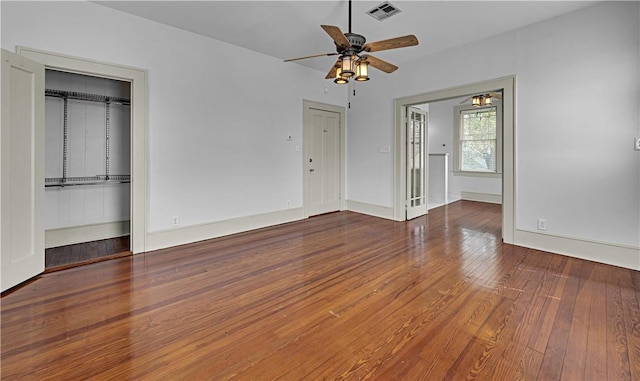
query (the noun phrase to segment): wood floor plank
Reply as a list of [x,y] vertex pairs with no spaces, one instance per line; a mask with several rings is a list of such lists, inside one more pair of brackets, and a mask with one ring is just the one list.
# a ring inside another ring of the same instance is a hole
[[597,380],[603,380],[607,378],[607,365],[606,361],[607,347],[607,326],[606,322],[607,318],[606,309],[606,284],[605,269],[601,266],[595,266],[590,280],[592,283],[592,295],[590,295],[589,325],[588,329],[586,361],[584,373],[586,378]]
[[[334,213],[244,233],[43,274],[31,282],[2,295],[0,320],[2,379],[171,380],[175,379],[392,380],[490,379],[528,380],[595,379],[625,380],[636,376],[640,277],[633,271],[504,244],[500,240],[501,206],[461,200],[408,222],[395,222],[351,212]],[[60,248],[61,255],[91,258],[107,247],[95,242],[84,249]],[[122,245],[114,240],[113,251]]]
[[586,363],[590,321],[591,302],[594,296],[592,284],[589,280],[595,264],[588,262],[583,263],[577,290],[567,341],[572,344],[567,346],[564,357],[561,379],[566,380],[586,379],[585,369]]
[[629,357],[629,365],[632,379],[636,380],[640,380],[640,309],[636,290],[634,290],[633,280],[629,272],[616,269],[619,274],[618,278],[619,282],[625,323],[624,325],[626,332],[627,345]]
[[45,250],[45,267],[48,272],[61,270],[77,266],[114,258],[122,256],[126,253],[129,253],[129,236],[123,236],[103,240],[80,243],[64,246],[49,248]]
[[568,264],[567,282],[562,293],[549,339],[544,354],[542,365],[538,377],[544,380],[559,380],[562,374],[567,347],[570,346],[569,339],[570,329],[576,303],[576,299],[580,282],[580,278],[583,262],[579,261],[571,260]]
[[612,380],[631,380],[629,353],[628,349],[622,298],[619,282],[619,273],[615,270],[606,271],[606,304],[607,322],[606,326],[607,334],[607,355],[606,359],[607,363],[607,379]]

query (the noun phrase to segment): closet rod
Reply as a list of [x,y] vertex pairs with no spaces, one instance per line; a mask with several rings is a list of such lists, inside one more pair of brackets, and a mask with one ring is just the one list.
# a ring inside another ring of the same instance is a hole
[[60,187],[62,188],[70,186],[87,186],[94,185],[115,184],[127,184],[131,182],[129,181],[117,181],[110,180],[106,181],[93,182],[77,183],[72,183],[50,184],[45,184],[45,188],[54,187]]
[[108,102],[115,103],[119,103],[123,105],[130,105],[130,100],[125,98],[120,97],[116,97],[101,95],[86,93],[78,92],[74,92],[59,90],[49,89],[45,89],[45,96],[71,99],[78,100],[90,101],[104,103]]
[[66,177],[58,178],[45,178],[45,187],[58,187],[73,186],[96,185],[101,185],[114,183],[119,184],[131,182],[131,175],[111,175],[107,177],[106,175],[97,175],[95,176],[73,177],[64,178]]
[[96,181],[103,181],[111,179],[117,181],[130,180],[130,175],[110,175],[107,179],[107,175],[96,175],[94,176],[89,176],[67,177],[60,177],[56,178],[54,177],[48,178],[44,178],[46,183],[56,182],[73,181],[77,182]]

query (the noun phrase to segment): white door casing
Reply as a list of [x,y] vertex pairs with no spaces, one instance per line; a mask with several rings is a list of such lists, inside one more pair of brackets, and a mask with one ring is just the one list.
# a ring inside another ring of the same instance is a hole
[[336,211],[343,209],[343,130],[343,119],[344,111],[334,106],[319,104],[305,101],[303,136],[304,203],[305,217]]
[[406,189],[406,219],[409,220],[427,214],[428,165],[427,138],[427,112],[414,107],[407,107],[405,122],[406,126],[406,167],[407,171],[406,178],[407,182]]
[[503,91],[503,98],[502,102],[503,108],[503,180],[502,203],[502,234],[503,242],[513,244],[515,233],[515,217],[516,213],[515,206],[515,131],[514,124],[516,76],[509,76],[502,78],[435,91],[427,93],[398,98],[394,99],[394,138],[396,150],[394,157],[394,220],[399,221],[405,220],[406,188],[406,156],[405,149],[406,129],[403,123],[403,111],[405,107],[476,94],[497,91]]
[[0,230],[1,234],[0,253],[0,289],[4,291],[44,271],[44,99],[44,65],[12,53],[3,49],[1,55],[2,62],[1,85],[1,103],[2,108],[0,142],[1,151],[0,158],[1,175],[0,180]]
[[142,69],[49,52],[18,46],[17,51],[19,55],[33,60],[42,64],[48,69],[131,82],[131,88],[131,164],[131,186],[130,249],[133,254],[145,252],[147,244],[148,177],[147,120],[147,71]]

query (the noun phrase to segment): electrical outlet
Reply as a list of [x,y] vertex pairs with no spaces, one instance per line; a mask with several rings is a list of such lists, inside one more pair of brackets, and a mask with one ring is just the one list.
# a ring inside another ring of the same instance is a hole
[[547,229],[547,220],[545,219],[538,219],[537,224],[538,231],[539,230],[546,231]]
[[636,151],[640,151],[640,137],[636,137],[635,139],[634,137],[634,148]]
[[179,218],[177,216],[173,216],[172,219],[171,224],[172,222],[172,226],[179,226]]

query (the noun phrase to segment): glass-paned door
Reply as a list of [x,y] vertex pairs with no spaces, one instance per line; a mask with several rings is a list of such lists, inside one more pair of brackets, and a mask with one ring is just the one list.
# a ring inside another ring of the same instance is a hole
[[416,108],[411,107],[407,108],[406,129],[407,154],[406,161],[407,174],[406,219],[412,219],[427,213],[427,150],[426,146],[427,132],[427,112]]

